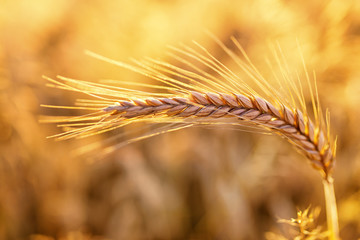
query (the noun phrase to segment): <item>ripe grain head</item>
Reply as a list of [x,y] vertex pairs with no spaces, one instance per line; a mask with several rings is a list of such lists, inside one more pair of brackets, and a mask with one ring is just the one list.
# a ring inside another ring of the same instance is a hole
[[[242,56],[236,54],[217,39],[212,37],[218,45],[236,63],[242,75],[229,68],[198,43],[194,43],[194,47],[186,46],[179,48],[172,47],[170,55],[179,62],[180,66],[149,58],[139,61],[133,59],[133,65],[112,60],[91,52],[87,54],[99,59],[139,73],[158,83],[151,84],[126,82],[120,87],[112,85],[93,83],[61,77],[56,80],[48,78],[53,87],[84,93],[96,99],[88,100],[79,100],[76,107],[93,112],[83,116],[54,120],[66,123],[60,125],[66,131],[54,136],[60,139],[67,139],[77,137],[85,137],[110,131],[139,121],[168,123],[172,124],[177,123],[181,125],[146,135],[146,137],[199,124],[213,124],[220,123],[260,127],[271,133],[277,134],[285,138],[307,157],[314,168],[320,172],[324,179],[328,179],[334,166],[335,148],[329,133],[329,121],[323,119],[316,88],[311,79],[303,62],[305,83],[311,94],[311,108],[307,107],[301,77],[297,74],[297,80],[291,79],[284,55],[280,48],[274,48],[274,55],[282,74],[277,80],[281,83],[281,88],[271,85],[254,65],[237,40],[232,37],[232,42]],[[139,87],[149,89],[143,92]],[[256,91],[248,82],[257,87]],[[243,80],[245,75],[248,81]]]

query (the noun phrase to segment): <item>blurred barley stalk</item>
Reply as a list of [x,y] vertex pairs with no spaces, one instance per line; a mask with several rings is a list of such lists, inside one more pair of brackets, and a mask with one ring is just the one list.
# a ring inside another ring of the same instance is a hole
[[[90,4],[84,2],[48,1],[33,3],[22,1],[2,1],[0,11],[0,27],[2,31],[0,49],[1,63],[0,98],[2,109],[0,116],[1,136],[1,180],[0,189],[1,223],[0,236],[5,239],[20,239],[37,232],[52,236],[84,227],[85,232],[97,232],[101,235],[114,236],[121,232],[128,239],[137,234],[147,236],[171,236],[159,230],[159,225],[167,223],[174,236],[184,236],[179,233],[213,236],[220,232],[230,239],[259,239],[258,230],[278,229],[271,217],[281,213],[281,218],[289,218],[296,205],[314,202],[321,204],[322,198],[316,175],[311,173],[304,178],[309,168],[300,162],[294,166],[284,156],[290,152],[276,140],[243,133],[232,134],[224,130],[204,131],[197,129],[162,136],[121,150],[118,156],[129,157],[137,155],[137,163],[112,167],[107,161],[91,167],[79,159],[74,160],[66,154],[75,142],[50,143],[42,139],[56,131],[50,127],[38,126],[38,114],[70,114],[69,112],[43,111],[38,107],[40,103],[71,104],[75,96],[61,92],[48,91],[40,77],[44,74],[51,76],[59,74],[90,80],[98,77],[143,80],[128,71],[120,71],[116,67],[86,59],[81,52],[85,49],[90,49],[112,58],[150,56],[167,60],[164,47],[193,39],[203,43],[207,40],[198,29],[209,29],[225,41],[232,34],[240,38],[247,52],[261,70],[265,68],[258,60],[262,58],[264,39],[279,39],[284,50],[297,36],[303,47],[305,61],[317,74],[322,106],[331,106],[333,130],[340,138],[336,174],[341,233],[342,239],[355,239],[359,236],[358,199],[360,167],[358,146],[360,135],[356,130],[359,119],[359,39],[359,3],[355,1],[314,1],[305,3],[301,1],[228,1],[178,1],[171,4],[155,1],[142,2],[138,1],[95,1]],[[175,209],[172,221],[163,221],[158,216]],[[113,188],[111,195],[109,188],[120,181],[138,188],[129,190],[124,183],[121,188]],[[110,224],[113,219],[121,220],[131,231]],[[113,169],[137,176],[138,182],[133,182]],[[146,207],[131,198],[143,199],[153,211],[145,211]],[[207,136],[201,138],[200,134],[214,134],[220,141],[214,142]],[[107,186],[86,181],[92,178],[107,182]],[[148,194],[147,189],[140,187],[148,184],[158,197]],[[164,147],[154,152],[148,149],[156,143]],[[202,149],[192,151],[191,145],[201,142]],[[118,205],[113,205],[120,196],[128,196]],[[163,178],[167,181],[165,189],[161,187]],[[210,44],[205,46],[213,52],[214,46]],[[227,155],[217,150],[226,148]],[[157,202],[170,197],[172,201]],[[140,221],[149,223],[145,229]],[[264,189],[255,193],[249,189]],[[171,144],[174,140],[185,145]],[[271,156],[265,162],[263,155]],[[241,157],[240,163],[233,156]],[[208,153],[207,148],[212,149],[213,154]],[[92,189],[90,197],[86,189]],[[293,59],[291,51],[286,54]],[[260,147],[270,144],[274,147]],[[302,184],[297,180],[302,176]],[[108,195],[104,200],[100,195]]]

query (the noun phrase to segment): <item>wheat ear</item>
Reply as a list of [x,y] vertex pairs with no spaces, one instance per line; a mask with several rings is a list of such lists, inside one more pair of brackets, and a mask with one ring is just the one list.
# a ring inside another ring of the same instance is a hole
[[223,117],[230,118],[236,118],[240,120],[244,120],[262,126],[283,136],[304,153],[311,162],[314,168],[322,172],[324,179],[328,179],[333,166],[333,154],[329,144],[326,140],[324,133],[320,131],[316,133],[314,125],[310,119],[304,116],[302,112],[297,109],[291,110],[285,106],[278,108],[261,97],[253,96],[246,96],[241,94],[211,93],[193,92],[189,93],[188,98],[179,97],[165,98],[155,98],[124,100],[120,101],[115,105],[108,106],[102,111],[109,112],[114,116],[118,115],[123,118],[128,118],[165,115],[169,117],[192,118],[199,118],[203,121],[208,118],[219,118]]
[[[84,116],[54,120],[60,122],[67,122],[71,124],[59,125],[66,128],[65,132],[54,136],[63,139],[88,136],[112,130],[137,121],[159,122],[185,122],[191,125],[198,124],[225,123],[230,119],[235,125],[255,125],[284,137],[309,159],[311,165],[322,174],[325,193],[329,238],[333,240],[339,238],[336,204],[332,178],[331,174],[334,166],[336,147],[330,138],[328,121],[323,120],[317,94],[310,88],[315,119],[314,123],[309,117],[301,86],[299,90],[289,77],[284,76],[286,88],[290,91],[290,101],[268,84],[251,62],[237,41],[232,39],[235,44],[245,57],[247,63],[243,61],[219,41],[215,39],[220,46],[262,90],[266,96],[271,97],[271,102],[251,88],[235,74],[200,45],[196,44],[203,53],[185,46],[185,50],[173,48],[176,53],[187,57],[211,70],[213,74],[208,73],[183,57],[173,54],[174,58],[194,71],[190,71],[164,62],[151,59],[142,62],[134,61],[136,66],[114,61],[92,53],[89,54],[100,59],[140,73],[162,83],[162,85],[154,85],[127,83],[134,86],[148,87],[162,91],[154,93],[120,87],[116,87],[59,77],[61,81],[47,78],[55,87],[84,93],[97,98],[98,100],[83,100],[79,102],[79,106],[69,108],[91,110],[96,112]],[[188,83],[176,79],[172,76],[185,79]],[[309,85],[309,77],[305,71]],[[282,70],[285,76],[287,70]],[[163,94],[163,90],[170,92]]]

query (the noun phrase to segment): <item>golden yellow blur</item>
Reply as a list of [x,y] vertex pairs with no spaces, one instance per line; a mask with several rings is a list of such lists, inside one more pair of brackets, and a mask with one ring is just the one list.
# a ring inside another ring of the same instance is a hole
[[[229,60],[205,32],[210,31],[226,43],[235,35],[259,69],[268,69],[266,65],[269,43],[279,43],[293,72],[301,71],[301,60],[294,46],[299,42],[310,74],[315,70],[322,107],[330,109],[332,131],[338,138],[337,161],[334,174],[340,222],[340,235],[343,240],[360,238],[360,78],[360,2],[356,0],[311,1],[259,0],[104,0],[83,1],[45,0],[0,0],[0,239],[30,239],[35,240],[72,239],[264,239],[265,231],[291,238],[291,230],[276,220],[296,217],[297,208],[305,209],[310,205],[322,208],[317,224],[325,229],[325,208],[320,175],[284,140],[277,137],[232,129],[206,128],[191,128],[158,136],[128,145],[99,161],[88,155],[75,157],[69,152],[90,143],[86,140],[55,141],[46,137],[60,132],[54,125],[38,123],[40,115],[77,115],[77,111],[40,108],[40,104],[72,105],[75,99],[84,97],[79,94],[46,87],[42,75],[53,77],[58,75],[85,80],[115,79],[146,82],[147,79],[137,74],[86,56],[83,51],[90,50],[107,57],[127,62],[130,58],[153,57],[167,61],[168,45],[177,46],[195,40],[207,48],[226,64]],[[104,136],[99,135],[94,140],[103,141]]]

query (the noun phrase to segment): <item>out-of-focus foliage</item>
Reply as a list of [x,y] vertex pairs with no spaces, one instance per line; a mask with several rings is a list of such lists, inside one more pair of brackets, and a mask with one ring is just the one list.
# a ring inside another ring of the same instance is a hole
[[[338,135],[339,141],[335,179],[342,239],[357,239],[360,235],[360,157],[358,124],[360,120],[360,5],[359,1],[334,0],[330,1],[291,1],[179,0],[175,1],[155,0],[88,1],[2,0],[0,6],[0,239],[215,239],[263,239],[265,231],[282,232],[285,237],[287,228],[276,222],[277,217],[290,219],[297,206],[302,209],[310,204],[324,207],[320,176],[285,141],[273,136],[266,136],[229,129],[189,129],[159,136],[129,145],[98,161],[89,156],[75,158],[70,151],[86,144],[89,140],[57,142],[44,138],[59,131],[53,126],[38,123],[39,115],[71,115],[77,112],[41,109],[39,104],[71,105],[74,99],[82,96],[45,87],[42,75],[60,75],[92,81],[100,79],[121,79],[145,82],[144,78],[136,74],[85,56],[82,51],[88,49],[109,57],[125,61],[129,58],[149,56],[166,60],[167,45],[175,45],[196,40],[209,49],[225,63],[232,64],[226,58],[222,59],[221,52],[203,31],[209,30],[225,42],[233,35],[237,37],[260,70],[265,68],[268,41],[279,42],[289,62],[289,68],[296,72],[302,65],[297,53],[292,47],[298,39],[308,68],[316,72],[322,105],[330,109],[333,132]],[[319,224],[324,225],[325,218],[322,213]],[[103,136],[98,136],[96,140],[101,141]]]
[[[290,220],[284,219],[279,219],[277,222],[287,224],[295,228],[296,229],[291,229],[293,233],[291,239],[298,240],[317,240],[328,239],[329,235],[327,231],[323,231],[321,226],[316,225],[316,220],[320,213],[320,208],[311,209],[309,207],[303,211],[299,209],[297,213],[297,218],[291,218]],[[266,233],[266,240],[279,240],[288,239],[284,237],[271,232]]]

